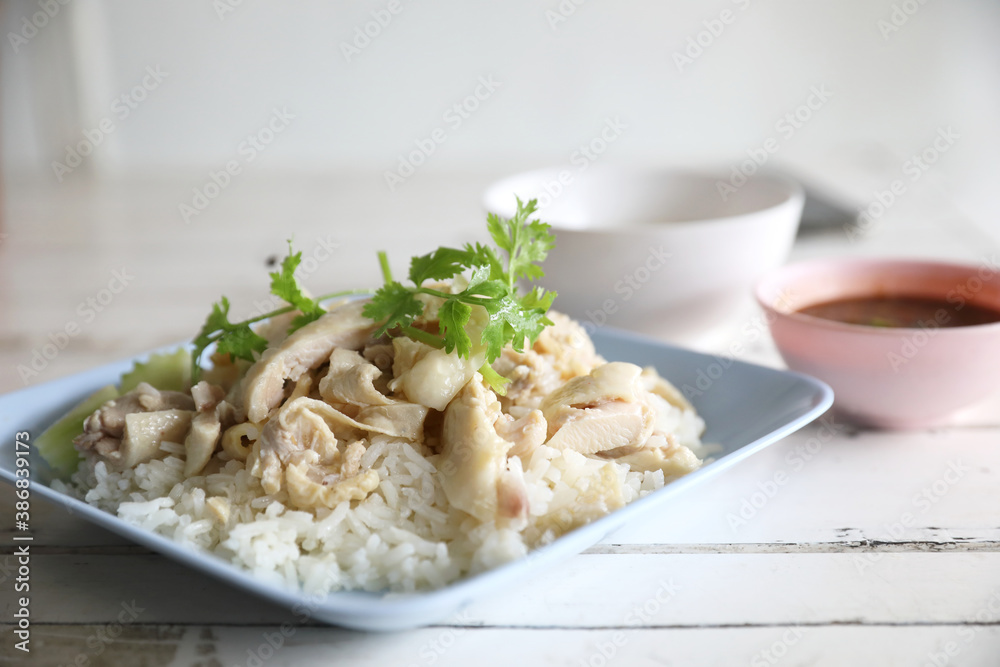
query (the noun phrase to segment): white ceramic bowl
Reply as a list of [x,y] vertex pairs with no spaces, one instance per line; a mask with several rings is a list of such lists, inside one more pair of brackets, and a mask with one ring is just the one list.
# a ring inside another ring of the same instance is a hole
[[584,170],[546,169],[514,175],[492,184],[484,194],[485,209],[509,218],[516,211],[516,197],[539,200],[539,218],[553,225],[558,243],[543,267],[546,273],[540,284],[559,293],[555,307],[593,326],[609,325],[637,330],[680,343],[693,344],[713,330],[731,323],[733,314],[751,302],[752,286],[759,277],[784,263],[796,234],[804,201],[803,189],[793,181],[777,176],[756,175],[733,192],[719,189],[728,177],[673,169],[656,169],[599,164]]

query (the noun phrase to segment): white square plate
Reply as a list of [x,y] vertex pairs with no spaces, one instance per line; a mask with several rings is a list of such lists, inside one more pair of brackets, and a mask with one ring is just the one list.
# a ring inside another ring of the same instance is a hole
[[[32,456],[32,494],[63,504],[80,517],[232,585],[297,610],[308,610],[312,618],[355,629],[392,630],[431,624],[449,616],[470,601],[512,584],[594,545],[627,522],[641,520],[642,515],[668,503],[683,503],[683,490],[705,482],[728,467],[813,421],[829,408],[834,398],[830,387],[810,377],[698,353],[608,328],[592,335],[598,350],[606,359],[653,366],[677,387],[697,387],[690,399],[708,426],[702,441],[722,446],[714,460],[695,472],[586,526],[580,527],[522,558],[481,574],[458,581],[438,590],[386,595],[362,592],[334,592],[320,599],[254,579],[252,575],[219,558],[176,543],[163,536],[128,525],[119,518],[48,488],[48,467],[36,456]],[[122,373],[132,368],[133,358],[0,397],[0,477],[14,484],[15,432],[28,431],[33,437],[98,387],[116,383]]]

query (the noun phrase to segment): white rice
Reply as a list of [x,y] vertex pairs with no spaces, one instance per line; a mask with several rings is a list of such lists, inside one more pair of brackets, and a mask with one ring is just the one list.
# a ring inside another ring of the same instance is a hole
[[[182,445],[164,442],[160,457],[122,472],[111,471],[96,457],[82,464],[69,485],[53,485],[130,523],[231,562],[260,578],[319,596],[333,590],[402,591],[440,587],[465,576],[506,563],[580,525],[606,514],[610,509],[603,500],[609,493],[627,503],[665,485],[662,471],[632,472],[626,464],[589,458],[573,451],[540,446],[522,463],[529,501],[529,524],[521,531],[482,522],[449,506],[437,475],[437,455],[417,443],[375,435],[362,458],[362,466],[378,471],[381,485],[363,501],[344,502],[334,508],[306,512],[288,509],[285,493],[269,496],[241,461],[224,461],[218,453],[202,475],[185,479]],[[701,457],[704,452],[694,434],[700,432],[701,421],[689,411],[674,432]],[[229,504],[229,517],[224,522],[211,507]]]

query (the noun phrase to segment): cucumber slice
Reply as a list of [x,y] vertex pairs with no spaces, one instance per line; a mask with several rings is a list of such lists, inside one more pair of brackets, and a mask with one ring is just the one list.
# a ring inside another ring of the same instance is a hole
[[136,362],[132,370],[122,375],[120,386],[120,392],[124,394],[134,389],[141,382],[146,382],[159,390],[186,391],[191,387],[191,361],[190,352],[185,348],[179,348],[172,353],[152,354],[145,363]]
[[72,442],[74,438],[83,432],[83,425],[86,418],[106,402],[119,396],[118,389],[109,385],[97,391],[75,407],[67,414],[48,428],[33,442],[40,455],[60,478],[65,479],[75,472],[79,463],[80,457]]

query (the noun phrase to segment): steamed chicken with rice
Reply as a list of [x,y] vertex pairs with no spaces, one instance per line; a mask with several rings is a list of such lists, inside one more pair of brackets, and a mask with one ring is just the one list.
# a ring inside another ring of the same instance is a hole
[[289,309],[254,327],[263,349],[244,359],[219,351],[194,385],[177,392],[143,382],[88,414],[74,443],[84,460],[65,489],[129,522],[221,556],[258,575],[317,593],[340,589],[401,590],[435,587],[514,559],[697,468],[702,422],[688,401],[653,369],[601,359],[582,326],[562,314],[541,311],[546,325],[533,339],[509,342],[491,359],[487,330],[495,319],[490,304],[470,298],[463,328],[471,343],[462,354],[427,337],[454,330],[450,303],[469,293],[471,281],[459,275],[445,280],[415,281],[414,298],[420,305],[400,327],[371,319],[371,300],[341,301],[297,329],[288,325],[304,311]]

